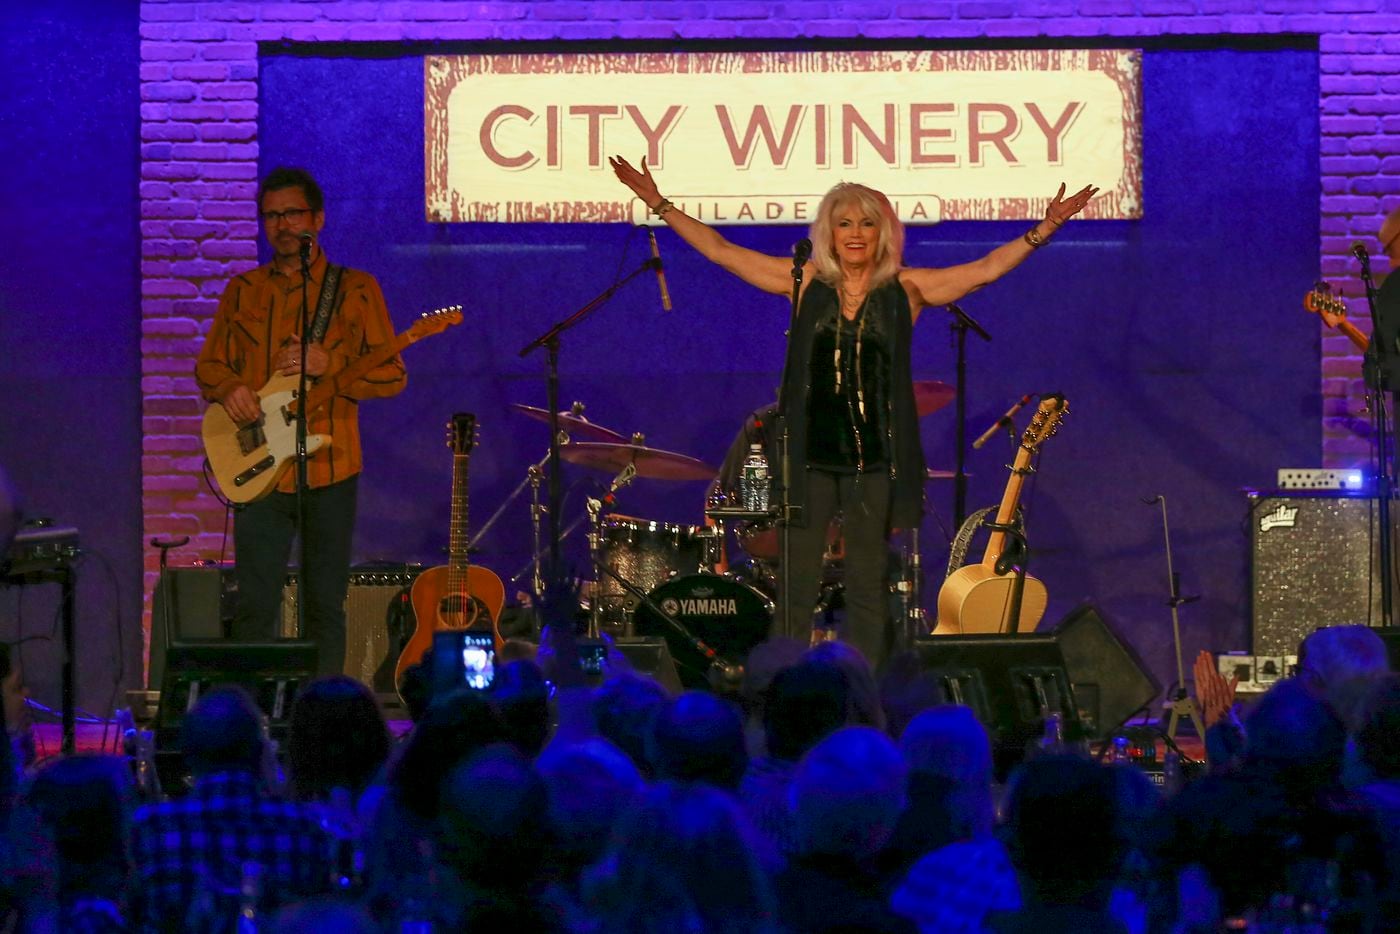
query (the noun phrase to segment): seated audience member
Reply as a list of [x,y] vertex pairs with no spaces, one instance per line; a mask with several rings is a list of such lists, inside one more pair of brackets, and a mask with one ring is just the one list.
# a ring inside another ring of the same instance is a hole
[[548,686],[538,665],[530,660],[514,660],[497,668],[489,697],[507,737],[526,757],[532,759],[538,755],[548,739],[550,711]]
[[357,799],[384,765],[390,748],[389,731],[376,699],[363,684],[345,675],[333,675],[315,679],[304,687],[295,700],[291,713],[285,749],[288,780],[292,797],[298,800],[327,803],[336,789],[342,789],[352,800]]
[[549,847],[546,788],[527,760],[513,745],[502,743],[483,750],[452,770],[444,781],[437,841],[442,864],[453,873],[463,898],[463,910],[455,929],[469,931],[547,931],[556,928],[540,906],[545,855]]
[[807,646],[795,639],[784,637],[773,637],[754,647],[746,658],[738,694],[744,722],[747,748],[751,758],[765,755],[764,734],[764,709],[770,685],[779,673],[797,664],[806,652]]
[[205,695],[185,717],[180,732],[181,749],[195,782],[187,798],[143,806],[135,814],[132,827],[134,874],[133,914],[143,930],[183,931],[234,918],[246,865],[253,865],[261,877],[261,904],[265,909],[292,899],[327,891],[331,880],[330,841],[314,812],[302,803],[277,800],[270,794],[266,777],[271,771],[271,752],[261,714],[250,697],[238,688],[219,688]]
[[619,820],[602,859],[588,871],[583,884],[587,922],[575,930],[589,934],[643,934],[669,932],[704,932],[708,934],[776,934],[780,931],[771,884],[755,856],[755,840],[732,798],[708,785],[661,783],[648,788]]
[[1360,709],[1360,722],[1347,747],[1344,773],[1348,787],[1354,789],[1374,817],[1376,830],[1384,850],[1386,873],[1379,887],[1387,929],[1400,929],[1400,676],[1388,675],[1373,684]]
[[915,717],[901,737],[900,749],[909,768],[908,803],[890,846],[891,859],[917,859],[894,894],[892,905],[899,914],[915,921],[922,932],[981,932],[988,912],[1016,909],[1021,905],[1014,870],[1004,846],[993,833],[994,811],[992,796],[993,763],[990,740],[985,729],[967,707],[947,706],[928,710]]
[[609,678],[593,692],[591,704],[594,724],[599,736],[610,741],[629,756],[644,776],[649,778],[655,773],[648,757],[648,743],[655,717],[670,701],[669,693],[654,679],[637,675],[625,674]]
[[1297,677],[1310,692],[1324,701],[1348,729],[1355,728],[1361,702],[1372,684],[1390,671],[1385,644],[1371,627],[1363,625],[1344,625],[1321,628],[1306,636],[1299,647]]
[[[1278,682],[1254,707],[1246,723],[1246,747],[1239,767],[1231,773],[1207,776],[1189,784],[1163,806],[1151,829],[1150,845],[1161,892],[1175,892],[1175,879],[1188,867],[1198,864],[1218,893],[1225,917],[1236,917],[1269,904],[1275,895],[1291,896],[1302,864],[1342,858],[1351,873],[1375,872],[1376,844],[1353,802],[1340,793],[1340,777],[1345,741],[1343,726],[1331,709],[1297,678]],[[1159,915],[1175,906],[1156,906]]]
[[321,897],[287,906],[276,913],[268,929],[271,934],[324,934],[329,931],[338,934],[380,934],[381,930],[364,907],[333,897]]
[[436,864],[434,845],[436,824],[440,810],[442,781],[453,768],[487,746],[507,739],[494,710],[484,692],[460,688],[433,700],[406,740],[396,750],[387,770],[387,784],[379,801],[366,804],[374,810],[362,809],[362,822],[368,829],[365,835],[365,872],[369,908],[381,922],[394,917],[399,908],[399,894],[408,887],[422,886]]
[[751,758],[737,793],[741,804],[771,855],[786,855],[794,850],[790,799],[791,778],[801,757],[820,741],[845,725],[850,703],[847,683],[841,671],[834,665],[812,661],[804,661],[778,672],[771,682],[762,703],[765,756]]
[[645,786],[640,773],[629,757],[607,740],[595,738],[574,745],[552,745],[535,761],[536,768],[544,783],[548,801],[547,812],[553,846],[549,854],[551,876],[567,897],[576,899],[578,882],[583,870],[599,858],[618,819]]
[[24,804],[34,813],[54,845],[57,873],[58,931],[115,932],[126,930],[127,892],[130,870],[128,848],[131,811],[134,799],[131,775],[127,763],[118,757],[82,755],[57,759],[36,774],[25,793]]
[[833,664],[842,670],[850,689],[852,708],[847,721],[854,725],[866,725],[882,731],[886,730],[886,720],[877,683],[870,663],[861,652],[849,643],[841,641],[826,641],[808,650],[806,657],[813,660]]
[[681,782],[704,782],[731,793],[736,791],[747,767],[747,760],[742,723],[738,712],[733,705],[713,694],[690,690],[673,700],[659,711],[653,724],[648,751],[657,779]]
[[879,870],[879,859],[890,838],[905,804],[906,768],[893,742],[872,727],[856,726],[839,729],[812,748],[801,760],[793,777],[791,790],[796,850],[777,882],[780,915],[788,931],[823,932],[859,929],[865,931],[913,931],[915,926],[889,909],[891,883]]
[[987,920],[988,930],[1032,934],[1092,934],[1128,931],[1124,925],[1112,917],[1109,906],[1127,849],[1120,822],[1121,796],[1113,769],[1073,756],[1049,755],[1024,762],[1011,781],[1006,807],[1005,829],[1008,850],[1019,881],[1022,904],[1020,910],[992,913]]

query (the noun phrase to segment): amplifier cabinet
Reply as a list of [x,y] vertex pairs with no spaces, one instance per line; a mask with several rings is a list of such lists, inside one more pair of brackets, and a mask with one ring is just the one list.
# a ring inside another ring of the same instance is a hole
[[[395,690],[393,672],[403,644],[412,633],[412,609],[408,594],[413,581],[423,569],[419,564],[396,564],[375,567],[363,566],[352,569],[346,604],[346,657],[343,672],[381,694],[392,694]],[[283,592],[280,635],[288,640],[296,637],[297,595],[297,574],[289,573]]]
[[[1252,654],[1259,656],[1295,656],[1302,638],[1320,627],[1347,624],[1380,625],[1380,585],[1377,540],[1380,531],[1378,502],[1375,498],[1334,493],[1251,493],[1247,495],[1251,550]],[[1400,506],[1392,507],[1392,525]]]

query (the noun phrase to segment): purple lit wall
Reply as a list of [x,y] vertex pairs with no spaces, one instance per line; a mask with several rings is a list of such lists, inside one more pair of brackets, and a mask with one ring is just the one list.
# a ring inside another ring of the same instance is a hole
[[[81,706],[102,713],[120,688],[137,686],[141,672],[140,345],[138,191],[138,3],[89,1],[60,4],[9,3],[0,9],[0,160],[6,179],[0,205],[7,235],[0,253],[0,457],[25,499],[28,514],[78,528],[86,555],[78,566],[78,668]],[[25,639],[20,656],[36,700],[58,705],[57,587],[45,585],[0,590],[0,640]]]

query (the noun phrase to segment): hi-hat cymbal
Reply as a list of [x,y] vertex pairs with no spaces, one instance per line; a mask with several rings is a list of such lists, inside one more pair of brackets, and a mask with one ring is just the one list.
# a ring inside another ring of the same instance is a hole
[[597,442],[580,442],[560,447],[560,456],[565,460],[591,469],[614,473],[620,472],[630,464],[634,466],[638,477],[680,481],[713,479],[717,472],[715,468],[686,455],[636,444]]
[[953,386],[938,380],[918,380],[913,383],[917,416],[923,417],[939,410],[953,400],[956,394]]
[[[571,412],[559,412],[558,423],[561,430],[569,434],[570,438],[587,438],[594,441],[609,442],[626,442],[626,436],[589,421],[581,414],[576,415]],[[521,413],[538,421],[548,423],[550,419],[548,410],[519,403],[512,403],[511,407]]]

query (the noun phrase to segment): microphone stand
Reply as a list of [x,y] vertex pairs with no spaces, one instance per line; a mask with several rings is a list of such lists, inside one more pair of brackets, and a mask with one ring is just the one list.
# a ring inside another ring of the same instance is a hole
[[308,555],[308,545],[305,534],[306,520],[306,490],[308,482],[307,417],[305,402],[308,392],[307,364],[309,345],[310,312],[309,301],[310,253],[314,242],[310,238],[301,240],[300,249],[302,307],[300,323],[300,363],[297,396],[295,446],[296,470],[296,532],[299,544],[298,561],[298,583],[296,605],[296,639],[301,640],[306,637],[305,610],[307,600],[305,573]]
[[987,342],[992,340],[991,335],[975,320],[956,304],[950,303],[944,307],[951,317],[950,328],[955,339],[956,351],[955,401],[956,418],[955,433],[954,512],[953,529],[960,529],[965,518],[967,490],[966,457],[966,333],[971,330]]
[[562,490],[560,447],[558,362],[560,338],[562,334],[580,323],[604,304],[627,283],[645,271],[659,269],[661,265],[660,259],[648,258],[627,275],[610,286],[579,309],[550,327],[547,331],[518,351],[518,356],[523,358],[539,347],[547,347],[547,402],[549,414],[550,439],[547,512],[549,521],[551,573],[556,573],[559,566],[561,536],[559,527]]
[[1369,254],[1358,244],[1354,253],[1360,264],[1372,326],[1372,338],[1368,344],[1364,367],[1368,388],[1374,401],[1371,407],[1375,445],[1375,478],[1380,528],[1378,546],[1381,571],[1381,626],[1392,626],[1393,588],[1393,530],[1390,516],[1391,498],[1393,494],[1392,465],[1389,455],[1390,443],[1386,399],[1390,381],[1388,351],[1380,326],[1376,289],[1371,274]]
[[[779,453],[779,516],[780,562],[779,598],[783,617],[776,621],[779,633],[786,637],[795,636],[792,630],[791,555],[790,528],[800,510],[792,505],[790,497],[791,477],[790,435],[785,393],[788,383],[790,353],[785,353],[777,410]],[[791,274],[793,281],[790,303],[790,317],[787,339],[791,342],[797,319],[799,299],[804,276],[803,266],[806,260],[799,247],[795,253]]]

